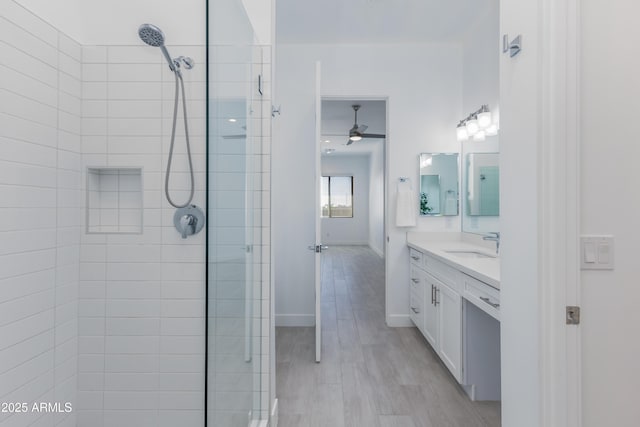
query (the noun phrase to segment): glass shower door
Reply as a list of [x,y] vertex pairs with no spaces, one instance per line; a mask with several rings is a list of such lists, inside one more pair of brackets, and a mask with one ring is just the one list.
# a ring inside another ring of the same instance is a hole
[[270,119],[270,110],[265,113],[261,87],[264,73],[263,48],[255,45],[253,32],[239,0],[215,1],[210,7],[208,98],[208,204],[209,220],[207,248],[208,252],[207,280],[208,300],[207,425],[235,427],[258,425],[259,421],[266,418],[267,411],[262,402],[268,391],[268,381],[263,381],[262,356],[269,349],[262,349],[264,319],[262,309],[263,267],[270,262],[262,259],[264,243],[263,238],[263,187],[262,178],[264,130],[269,128],[262,124]]

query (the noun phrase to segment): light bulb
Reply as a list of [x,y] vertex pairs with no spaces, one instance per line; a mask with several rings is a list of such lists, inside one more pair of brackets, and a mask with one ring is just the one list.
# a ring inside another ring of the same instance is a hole
[[457,126],[456,130],[457,140],[460,141],[464,141],[468,140],[469,136],[467,132],[467,130],[465,126],[461,124]]
[[493,136],[497,135],[498,131],[498,127],[496,124],[492,124],[488,127],[485,129],[486,136]]
[[475,116],[472,119],[467,121],[466,124],[466,129],[469,136],[471,136],[478,132],[479,128],[478,121]]
[[473,140],[476,141],[483,141],[487,138],[486,137],[485,131],[479,130],[481,131],[479,131],[473,135]]
[[491,125],[491,113],[488,111],[483,111],[485,112],[481,112],[478,116],[478,124],[480,128],[481,129],[485,129]]

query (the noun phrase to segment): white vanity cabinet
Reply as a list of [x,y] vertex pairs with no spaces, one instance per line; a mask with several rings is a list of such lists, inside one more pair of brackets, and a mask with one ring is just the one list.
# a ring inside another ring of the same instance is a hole
[[410,275],[411,285],[410,308],[410,317],[457,380],[461,382],[462,376],[461,361],[462,357],[461,350],[461,337],[462,301],[458,271],[452,268],[430,256],[410,247]]

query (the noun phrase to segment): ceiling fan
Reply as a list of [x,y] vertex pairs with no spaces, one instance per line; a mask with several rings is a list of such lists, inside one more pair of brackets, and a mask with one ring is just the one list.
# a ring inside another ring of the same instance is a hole
[[349,131],[349,139],[346,145],[351,145],[353,142],[361,140],[363,138],[386,138],[386,134],[378,134],[364,133],[368,127],[367,125],[358,125],[357,120],[357,113],[361,106],[359,105],[352,105],[355,115],[354,125]]

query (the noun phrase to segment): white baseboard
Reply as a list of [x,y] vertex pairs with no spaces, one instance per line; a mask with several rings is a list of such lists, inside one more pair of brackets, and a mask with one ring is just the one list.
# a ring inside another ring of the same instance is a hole
[[277,427],[278,425],[278,415],[279,411],[278,400],[276,397],[273,402],[272,408],[270,416],[270,420],[269,427]]
[[384,259],[384,253],[379,249],[370,244],[369,243],[369,248],[373,251],[382,259]]
[[415,326],[408,315],[390,315],[386,317],[386,322],[389,327],[415,327]]
[[275,314],[275,327],[310,327],[315,326],[315,314]]

